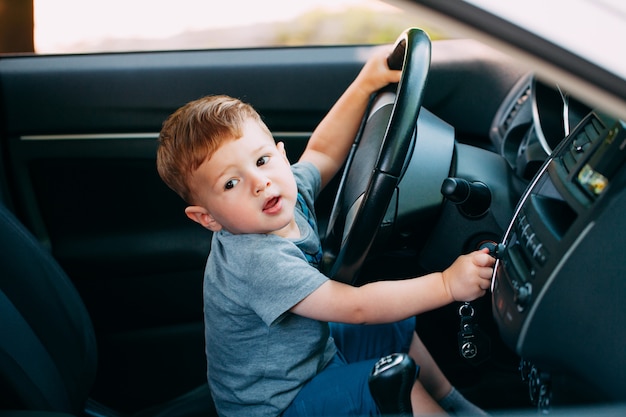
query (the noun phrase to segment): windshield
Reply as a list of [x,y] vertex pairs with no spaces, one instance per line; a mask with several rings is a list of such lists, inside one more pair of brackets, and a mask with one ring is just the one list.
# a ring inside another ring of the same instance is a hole
[[626,65],[624,65],[624,39],[626,39],[626,3],[622,0],[570,0],[566,2],[545,0],[528,0],[515,2],[496,0],[465,0],[472,4],[504,19],[574,53],[590,62],[593,62],[626,80]]

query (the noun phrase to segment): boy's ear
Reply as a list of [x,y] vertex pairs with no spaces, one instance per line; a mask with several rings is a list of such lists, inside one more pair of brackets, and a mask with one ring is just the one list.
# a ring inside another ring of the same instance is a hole
[[279,142],[276,144],[277,150],[278,148],[279,153],[281,153],[285,159],[289,162],[287,157],[285,147],[284,142]]
[[206,209],[200,206],[190,206],[185,209],[185,213],[188,218],[196,222],[202,226],[214,232],[216,232],[222,229],[222,227],[213,217]]

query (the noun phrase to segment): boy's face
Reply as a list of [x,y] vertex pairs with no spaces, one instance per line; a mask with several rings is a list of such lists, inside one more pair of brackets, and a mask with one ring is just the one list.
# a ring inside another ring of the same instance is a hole
[[249,233],[272,233],[287,237],[297,237],[298,233],[294,218],[294,212],[297,196],[297,187],[282,143],[276,145],[274,139],[255,121],[250,119],[244,124],[243,135],[240,139],[226,140],[209,159],[205,161],[193,174],[191,183],[199,205],[188,207],[186,211],[187,216],[210,230],[217,231],[223,228],[234,234]]

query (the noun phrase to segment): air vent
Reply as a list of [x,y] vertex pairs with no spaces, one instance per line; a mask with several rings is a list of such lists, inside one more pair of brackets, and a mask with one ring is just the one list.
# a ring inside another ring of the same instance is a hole
[[504,118],[499,128],[499,132],[501,136],[504,136],[508,130],[509,130],[513,123],[520,110],[524,104],[529,98],[531,93],[531,87],[527,86],[522,92]]

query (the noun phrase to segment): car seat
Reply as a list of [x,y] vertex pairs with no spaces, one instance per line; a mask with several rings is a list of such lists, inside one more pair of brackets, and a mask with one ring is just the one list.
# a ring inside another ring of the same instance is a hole
[[[79,294],[64,271],[51,255],[4,205],[0,204],[0,410],[35,410],[43,412],[62,413],[66,415],[111,417],[123,415],[96,403],[89,398],[96,374],[97,360],[96,338],[91,320]],[[166,403],[135,413],[136,417],[175,416],[217,416],[207,384]],[[10,414],[0,411],[0,416]]]

